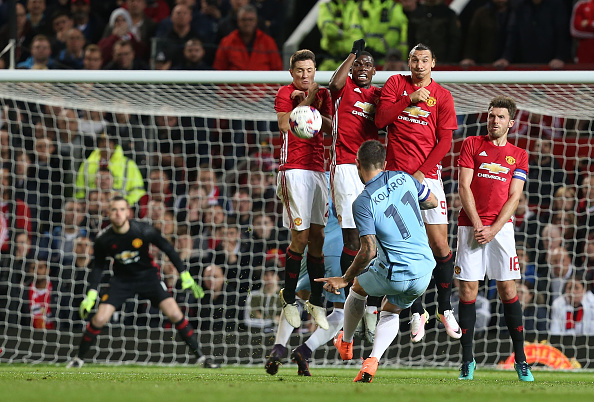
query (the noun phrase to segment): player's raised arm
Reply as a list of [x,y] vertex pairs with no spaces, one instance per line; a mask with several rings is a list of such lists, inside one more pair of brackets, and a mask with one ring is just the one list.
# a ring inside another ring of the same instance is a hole
[[399,93],[398,80],[399,75],[395,75],[390,77],[382,89],[382,92],[375,116],[375,123],[377,128],[383,128],[393,123],[404,110],[411,104],[410,96]]
[[340,66],[336,69],[331,78],[329,82],[329,87],[330,91],[335,92],[339,91],[345,86],[347,79],[349,73],[353,64],[358,57],[360,52],[364,50],[365,46],[365,39],[360,39],[353,42],[353,47],[351,51],[347,57]]
[[182,283],[182,290],[191,289],[195,298],[199,299],[203,298],[205,294],[202,287],[197,284],[186,267],[179,254],[171,243],[162,236],[153,226],[151,229],[151,242],[155,245],[168,256],[171,262],[179,272]]

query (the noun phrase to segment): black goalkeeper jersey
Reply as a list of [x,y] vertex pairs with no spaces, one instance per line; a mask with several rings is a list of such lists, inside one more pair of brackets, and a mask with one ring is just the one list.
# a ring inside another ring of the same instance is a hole
[[153,244],[165,253],[180,273],[186,269],[183,262],[171,243],[166,240],[152,225],[134,220],[129,220],[130,228],[125,234],[119,234],[114,231],[111,225],[104,229],[97,237],[94,244],[94,267],[89,279],[90,289],[97,289],[103,271],[107,266],[107,257],[111,257],[114,261],[113,268],[114,276],[122,280],[141,280],[148,275],[157,275],[159,269],[149,252],[149,245]]

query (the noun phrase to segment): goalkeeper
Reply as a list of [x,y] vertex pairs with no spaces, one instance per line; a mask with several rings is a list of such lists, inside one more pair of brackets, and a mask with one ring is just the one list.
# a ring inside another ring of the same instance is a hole
[[197,299],[204,297],[203,290],[186,270],[180,257],[173,247],[155,228],[148,224],[128,219],[130,207],[125,198],[117,196],[110,199],[109,212],[110,225],[99,234],[94,243],[94,267],[90,275],[88,292],[80,306],[80,316],[86,319],[96,303],[98,294],[97,289],[104,269],[108,266],[106,256],[113,259],[113,276],[108,290],[102,297],[97,311],[88,324],[79,346],[77,355],[66,367],[82,367],[83,359],[103,327],[126,300],[136,295],[149,300],[160,308],[175,326],[180,335],[198,359],[199,364],[206,368],[215,368],[220,367],[201,353],[193,328],[186,318],[160,278],[159,270],[149,253],[149,247],[152,243],[165,253],[181,274],[182,288],[191,290]]

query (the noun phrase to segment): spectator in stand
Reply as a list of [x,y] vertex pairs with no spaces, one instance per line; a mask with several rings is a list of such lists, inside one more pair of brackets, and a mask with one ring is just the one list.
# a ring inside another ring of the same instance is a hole
[[132,25],[131,32],[139,41],[147,45],[150,45],[151,38],[154,36],[157,28],[157,23],[146,15],[147,0],[125,0],[123,5],[127,10],[131,18]]
[[219,39],[218,34],[219,26],[222,16],[218,0],[200,0],[200,10],[194,18],[195,24],[194,30],[198,33],[204,42],[205,47],[206,45],[207,60],[211,63],[214,56]]
[[13,148],[11,145],[11,137],[7,129],[3,128],[0,131],[0,167],[6,163],[11,163],[13,159]]
[[276,226],[271,215],[263,213],[254,214],[252,234],[250,241],[250,256],[251,260],[249,264],[254,267],[264,266],[265,258],[268,253],[275,250],[284,255],[288,246],[288,234],[286,229],[280,229]]
[[579,225],[580,227],[591,226],[593,223],[591,218],[594,214],[594,173],[589,172],[584,175],[584,177],[580,187],[582,190],[582,197],[579,202],[577,208],[577,214]]
[[228,35],[232,32],[238,28],[238,24],[237,19],[239,10],[251,2],[248,0],[229,0],[229,4],[230,8],[226,16],[219,20],[218,27],[218,37],[217,42],[221,42],[222,38]]
[[123,150],[114,137],[103,134],[97,139],[97,147],[84,162],[80,166],[76,180],[76,191],[75,195],[77,199],[84,199],[86,195],[87,191],[98,188],[96,180],[96,175],[101,166],[107,166],[114,178],[114,190],[119,191],[133,208],[135,205],[146,192],[144,186],[144,179],[138,167],[134,161],[124,156]]
[[408,67],[407,62],[403,60],[402,53],[399,49],[391,49],[387,51],[384,61],[384,64],[382,68],[383,71],[407,71]]
[[[50,222],[40,222],[41,217],[40,210],[48,210],[49,206],[49,195],[40,193],[38,188],[39,184],[35,174],[36,170],[32,164],[29,154],[21,150],[15,151],[14,170],[14,180],[13,185],[14,197],[24,202],[29,206],[33,233],[37,233],[39,228],[46,226]],[[45,217],[50,216],[46,213]]]
[[208,205],[210,206],[219,204],[219,200],[221,193],[220,189],[217,183],[217,179],[216,175],[214,171],[209,164],[201,164],[199,174],[197,181],[204,189],[206,191],[206,195],[208,199]]
[[84,36],[80,30],[76,28],[70,28],[66,34],[66,47],[61,51],[56,59],[56,61],[62,64],[64,68],[77,69],[82,69],[84,66],[84,52],[85,40]]
[[[27,262],[31,255],[31,240],[28,232],[21,229],[17,229],[12,232],[12,239],[7,240],[11,242],[8,252],[0,252],[0,291],[3,291],[2,295],[9,295],[10,285],[21,285],[25,278],[27,271]],[[0,231],[3,220],[2,212],[0,210]],[[2,246],[2,239],[0,236],[0,249]]]
[[565,186],[560,186],[555,192],[553,198],[551,206],[552,211],[576,211],[577,203],[576,191],[573,187]]
[[59,278],[58,310],[56,316],[59,321],[58,328],[65,330],[82,329],[84,324],[78,310],[75,306],[79,306],[82,301],[91,265],[93,253],[92,241],[89,237],[81,236],[74,240],[72,265],[62,266]]
[[251,328],[258,329],[266,334],[270,334],[275,331],[276,323],[279,322],[282,306],[279,295],[280,285],[279,286],[280,279],[275,264],[267,265],[262,276],[262,288],[249,294],[246,301],[246,310],[245,315],[246,325]]
[[51,39],[53,54],[55,56],[59,55],[60,52],[65,49],[66,45],[66,36],[68,31],[74,27],[74,22],[71,15],[69,11],[63,10],[56,10],[52,16],[52,26]]
[[34,34],[38,34],[49,35],[51,30],[48,22],[45,17],[46,5],[46,0],[27,0],[27,9],[28,13],[27,17],[30,23],[33,30]]
[[533,205],[538,205],[540,209],[547,208],[552,202],[556,189],[568,182],[568,176],[554,155],[552,140],[548,139],[536,139],[529,154],[529,169],[527,191],[528,189],[528,202]]
[[594,294],[586,291],[584,282],[581,275],[577,274],[565,281],[563,294],[556,298],[552,304],[551,313],[551,318],[549,331],[551,335],[590,335],[594,334]]
[[461,54],[461,36],[460,23],[455,12],[447,6],[443,0],[427,0],[423,3],[419,3],[415,9],[408,14],[408,39],[409,49],[413,48],[417,43],[422,43],[430,47],[433,51],[437,60],[442,64],[459,63]]
[[[285,40],[285,30],[286,14],[284,11],[284,2],[281,0],[255,0],[251,2],[257,9],[260,23],[260,28],[275,39],[278,47],[281,48]],[[204,2],[209,0],[201,0]]]
[[209,70],[212,68],[204,62],[205,52],[202,43],[199,39],[190,39],[185,43],[183,54],[183,58],[180,63],[173,66],[172,70]]
[[160,23],[164,19],[170,15],[170,8],[166,0],[150,0],[147,2],[147,6],[143,12],[156,23]]
[[200,318],[200,329],[203,331],[213,331],[217,332],[233,330],[237,319],[237,304],[235,296],[236,291],[232,284],[225,280],[223,270],[219,265],[211,264],[204,269],[202,276],[202,284],[205,294],[198,305],[198,315]]
[[[174,206],[176,204],[174,196],[171,191],[172,187],[171,181],[167,172],[159,168],[154,168],[149,172],[148,185],[148,190],[147,195],[148,201],[157,201],[162,202],[165,209],[167,211],[173,212]],[[142,218],[146,213],[146,211],[141,211],[139,216]]]
[[28,287],[27,300],[25,304],[29,310],[32,329],[55,329],[55,324],[53,318],[52,306],[54,304],[53,286],[49,278],[49,270],[47,266],[47,262],[38,257],[29,264],[28,271],[32,277],[32,281]]
[[31,45],[31,56],[24,61],[18,64],[16,68],[25,69],[51,69],[58,68],[53,59],[50,57],[52,52],[51,48],[51,44],[48,38],[43,35],[36,35],[33,39]]
[[516,252],[520,269],[521,277],[522,281],[535,285],[536,281],[536,265],[530,257],[530,255],[526,249],[520,244],[516,243]]
[[267,206],[276,199],[276,184],[276,175],[254,168],[248,173],[248,184],[253,202],[253,208],[255,212],[269,211],[270,213],[274,209]]
[[107,226],[109,222],[108,216],[109,210],[109,194],[95,189],[87,191],[86,204],[86,215],[84,223],[84,227],[87,229],[89,237],[94,240],[100,230],[101,230]]
[[364,0],[359,3],[359,22],[362,32],[362,36],[366,43],[366,50],[371,53],[378,64],[382,64],[383,60],[389,49],[394,48],[400,50],[401,54],[407,54],[409,49],[407,41],[408,29],[408,20],[399,1],[371,0]]
[[160,38],[166,42],[166,48],[170,51],[175,65],[182,59],[183,48],[188,40],[194,38],[199,38],[199,34],[192,29],[192,13],[190,8],[183,4],[178,4],[173,9],[171,16],[171,24],[161,23],[156,33],[156,37]]
[[583,64],[594,63],[594,0],[581,0],[574,3],[570,26],[571,36],[577,40],[576,63]]
[[10,250],[10,243],[9,239],[12,239],[13,232],[18,229],[24,230],[30,234],[32,229],[31,222],[31,217],[29,209],[26,203],[18,199],[14,198],[11,173],[8,167],[4,166],[0,168],[0,253],[4,254]]
[[252,224],[253,214],[253,201],[248,188],[242,186],[236,191],[232,197],[231,203],[230,214],[235,217],[236,223],[240,226],[242,234],[244,234],[251,230],[250,228]]
[[75,26],[82,31],[88,43],[97,43],[101,38],[105,24],[96,13],[91,13],[91,9],[90,0],[72,0],[71,5],[71,11]]
[[114,59],[115,47],[116,42],[125,41],[129,42],[133,48],[135,57],[144,61],[148,59],[149,49],[148,43],[142,41],[140,37],[133,33],[133,24],[130,15],[126,9],[122,8],[117,8],[112,12],[103,37],[98,44],[102,51],[104,63],[109,64]]
[[538,217],[530,208],[527,201],[527,195],[524,190],[520,196],[517,208],[514,214],[514,218],[513,222],[516,242],[522,244],[529,249],[535,249],[537,241],[537,234],[539,226]]
[[[56,148],[54,141],[47,138],[35,138],[34,152],[35,158],[33,162],[37,170],[35,176],[38,181],[38,190],[41,197],[40,202],[40,206],[50,205],[49,207],[40,211],[40,222],[49,222],[54,221],[53,214],[59,215],[62,206],[63,188],[63,171],[60,166],[59,157],[55,154]],[[51,199],[46,201],[44,197],[50,197]]]
[[556,298],[562,294],[564,282],[572,276],[576,274],[576,269],[573,265],[568,252],[564,247],[556,247],[547,251],[547,255],[548,275],[543,277],[539,276],[537,279],[537,288],[540,293],[545,295],[545,300],[546,304],[551,305]]
[[571,47],[569,39],[569,18],[566,11],[565,6],[561,0],[521,0],[510,17],[507,34],[504,40],[504,46],[503,57],[493,64],[498,68],[504,69],[511,63],[548,64],[549,68],[554,70],[562,69],[569,58]]
[[217,70],[282,70],[283,66],[279,51],[273,38],[266,34],[258,28],[257,11],[253,5],[246,5],[239,9],[237,17],[238,28],[222,39],[217,50],[213,66]]
[[105,66],[105,70],[147,70],[148,66],[145,62],[137,58],[136,59],[134,48],[131,41],[119,40],[113,46],[113,60]]
[[359,14],[358,5],[355,1],[349,0],[334,0],[326,2],[321,2],[320,4],[317,22],[318,28],[321,34],[320,47],[325,54],[324,59],[319,65],[318,69],[323,71],[328,70],[333,71],[341,64],[344,59],[344,54],[348,54],[351,50],[353,41],[361,38],[360,29],[356,30],[356,23]]
[[172,60],[168,52],[164,50],[160,50],[156,55],[154,59],[154,69],[157,70],[170,70],[172,66]]
[[65,265],[71,265],[75,257],[74,252],[74,242],[77,237],[82,236],[87,236],[87,232],[85,228],[81,226],[85,217],[84,210],[84,204],[78,201],[70,200],[65,203],[63,213],[62,222],[52,228],[51,232],[44,233],[43,237],[40,241],[40,249],[44,252],[49,252],[50,256],[50,261],[55,264],[59,264],[58,267]]
[[101,48],[94,44],[89,44],[85,49],[83,59],[83,68],[86,70],[100,70],[103,65],[103,58]]
[[[16,3],[16,21],[17,31],[15,49],[15,62],[18,63],[25,61],[30,56],[29,49],[30,49],[32,40],[35,35],[30,23],[27,18],[27,12],[24,6],[20,3]],[[11,38],[9,30],[9,24],[5,24],[0,30],[0,49],[4,49],[8,44]],[[9,56],[8,52],[2,56],[2,60],[4,60],[6,66],[8,66]]]
[[469,66],[491,64],[503,57],[503,48],[504,44],[500,39],[506,37],[509,20],[512,9],[509,0],[489,0],[481,7],[477,9],[472,17],[466,38],[463,53],[463,60],[459,63],[464,67]]

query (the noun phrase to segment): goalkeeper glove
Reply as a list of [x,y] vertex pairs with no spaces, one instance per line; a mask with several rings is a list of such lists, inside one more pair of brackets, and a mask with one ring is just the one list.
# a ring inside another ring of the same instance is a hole
[[353,46],[351,52],[351,53],[355,54],[356,58],[360,57],[359,56],[359,53],[365,49],[365,41],[364,39],[360,39],[353,42]]
[[90,289],[82,302],[81,302],[79,311],[80,315],[81,318],[86,319],[88,316],[91,310],[94,306],[96,302],[98,294],[97,290],[91,289],[91,291]]
[[180,277],[182,281],[182,290],[191,289],[196,299],[202,299],[205,295],[203,288],[197,284],[191,275],[187,270],[181,273]]

